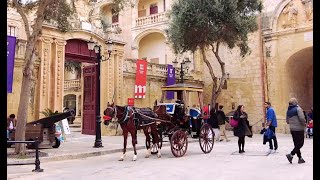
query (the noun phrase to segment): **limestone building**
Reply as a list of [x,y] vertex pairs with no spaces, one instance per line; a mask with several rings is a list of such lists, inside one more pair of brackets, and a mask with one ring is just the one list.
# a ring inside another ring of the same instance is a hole
[[[47,108],[60,111],[65,107],[75,108],[77,117],[76,122],[82,123],[82,132],[86,134],[94,134],[95,130],[94,99],[95,93],[93,85],[96,79],[94,75],[95,68],[93,56],[87,48],[87,42],[91,38],[102,46],[102,53],[105,57],[109,56],[105,42],[110,38],[113,42],[113,49],[110,55],[110,60],[101,62],[101,112],[105,109],[107,102],[114,100],[115,104],[123,105],[127,104],[127,98],[134,97],[135,71],[135,59],[144,59],[148,60],[147,75],[147,86],[146,99],[135,99],[135,105],[139,107],[152,107],[154,101],[161,96],[160,87],[164,85],[166,80],[167,66],[176,58],[180,61],[184,58],[189,58],[192,62],[185,82],[204,86],[205,92],[205,104],[209,103],[212,84],[207,68],[201,59],[199,52],[182,54],[176,57],[172,51],[166,37],[165,30],[168,24],[168,13],[174,0],[132,0],[132,6],[127,7],[117,16],[113,16],[112,6],[112,0],[73,0],[77,14],[70,18],[72,30],[65,33],[58,31],[56,22],[44,22],[42,36],[38,42],[34,75],[35,79],[29,106],[29,113],[28,120],[31,121],[42,117],[41,111]],[[218,100],[218,104],[223,104],[226,112],[232,111],[238,104],[243,104],[252,124],[264,117],[263,101],[269,100],[275,108],[279,121],[279,132],[289,132],[284,120],[288,101],[290,97],[297,97],[302,107],[307,111],[313,104],[313,35],[313,8],[313,0],[263,0],[264,8],[258,19],[259,27],[258,31],[250,35],[250,42],[251,54],[242,59],[237,49],[232,50],[222,47],[219,54],[226,64],[226,71],[230,74],[226,86]],[[8,114],[17,113],[21,86],[23,62],[26,40],[23,23],[20,16],[14,9],[8,8],[8,35],[17,36],[14,76],[13,93],[8,94]],[[219,67],[211,51],[207,50],[207,54],[219,76]],[[104,33],[101,23],[102,18],[109,24],[108,33]],[[71,62],[77,62],[70,67],[78,67],[75,71],[67,68]],[[254,129],[258,131],[262,123],[256,123]],[[108,134],[107,129],[102,125],[103,134]],[[189,100],[196,103],[196,96]],[[29,22],[34,21],[29,16]]]

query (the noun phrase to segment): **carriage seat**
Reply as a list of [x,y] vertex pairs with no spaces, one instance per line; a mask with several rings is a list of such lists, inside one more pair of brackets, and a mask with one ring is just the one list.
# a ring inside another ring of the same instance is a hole
[[201,115],[201,111],[199,109],[195,108],[190,108],[189,111],[189,115],[194,119],[198,119]]

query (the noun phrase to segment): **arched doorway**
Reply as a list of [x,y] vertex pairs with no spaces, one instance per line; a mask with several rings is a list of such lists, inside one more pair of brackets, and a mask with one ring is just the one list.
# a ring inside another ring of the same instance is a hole
[[166,50],[165,37],[163,34],[156,32],[155,32],[147,35],[142,38],[139,43],[139,48],[138,57],[141,59],[147,59],[148,62],[160,64],[166,64]]
[[76,108],[76,95],[72,94],[70,94],[65,96],[64,95],[63,103],[65,108],[73,109],[75,112]]
[[[94,65],[96,61],[95,56],[95,52],[90,52],[88,48],[87,42],[79,39],[71,39],[67,41],[65,49],[65,61],[70,63],[68,64],[74,63],[80,63],[83,68],[83,73],[79,72],[82,76],[74,76],[79,79],[68,79],[68,81],[72,81],[69,86],[73,88],[68,88],[68,92],[76,91],[80,88],[74,88],[73,86],[78,83],[83,82],[83,85],[80,85],[81,89],[80,90],[81,94],[83,94],[83,103],[78,103],[78,105],[83,105],[83,110],[78,111],[82,117],[82,133],[85,134],[94,135],[96,127],[96,94],[95,83],[97,79],[96,76],[96,65]],[[74,108],[76,111],[76,101],[77,97],[74,95]],[[65,78],[69,78],[66,75]],[[79,94],[75,92],[74,94]]]
[[288,83],[288,99],[294,97],[298,99],[299,103],[300,106],[305,110],[309,110],[313,104],[313,47],[310,47],[303,49],[292,55],[288,60],[286,64],[286,68]]

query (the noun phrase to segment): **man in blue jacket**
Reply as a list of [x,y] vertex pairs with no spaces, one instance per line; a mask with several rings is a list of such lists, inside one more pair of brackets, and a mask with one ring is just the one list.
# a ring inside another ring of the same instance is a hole
[[[271,108],[271,103],[269,102],[265,102],[264,105],[267,111],[266,114],[266,128],[268,128],[274,132],[274,136],[268,141],[269,143],[269,153],[275,153],[278,148],[277,138],[276,137],[275,130],[277,126],[277,121],[276,114],[273,108],[272,106]],[[274,150],[273,148],[272,139],[274,143]]]

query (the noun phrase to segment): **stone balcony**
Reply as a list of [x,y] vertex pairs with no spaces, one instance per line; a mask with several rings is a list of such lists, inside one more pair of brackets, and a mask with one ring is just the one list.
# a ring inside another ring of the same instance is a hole
[[[121,34],[114,33],[119,30],[119,23],[115,23],[111,24],[111,27],[107,29],[107,32],[104,32],[102,28],[98,28],[91,24],[87,22],[76,20],[70,20],[69,22],[71,26],[71,30],[80,30],[89,31],[105,39],[108,39],[109,37],[114,41],[123,42],[123,39],[121,35]],[[45,26],[58,27],[58,26],[57,22],[51,20],[49,21],[44,21],[44,23],[43,23]]]
[[[160,79],[165,79],[167,78],[167,74],[168,68],[167,70],[167,65],[163,64],[149,63],[148,61],[147,72],[147,77],[151,78]],[[136,72],[136,60],[134,59],[126,59],[123,65],[123,71],[125,76],[131,76],[131,75],[135,76]],[[185,75],[184,78],[185,80],[189,80],[191,81],[195,79],[190,75]],[[176,76],[175,74],[176,79],[179,79],[179,76],[180,68],[176,68]]]
[[67,90],[71,90],[78,91],[82,88],[81,87],[80,79],[75,79],[73,80],[65,80],[64,83],[64,88],[65,92]]
[[161,13],[160,13],[148,16],[142,17],[136,19],[136,27],[144,27],[152,25],[156,25],[160,23],[164,23],[168,22],[167,12],[163,12]]

